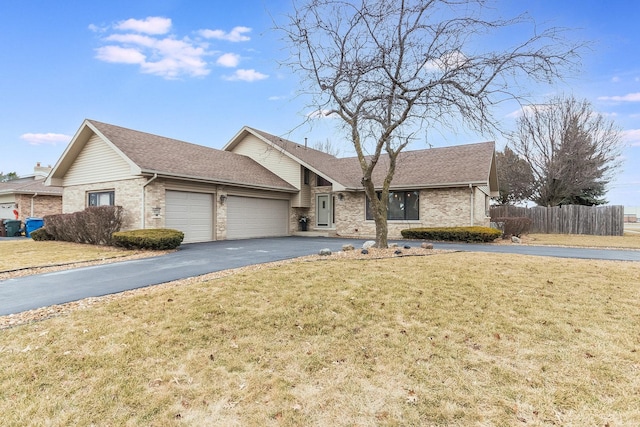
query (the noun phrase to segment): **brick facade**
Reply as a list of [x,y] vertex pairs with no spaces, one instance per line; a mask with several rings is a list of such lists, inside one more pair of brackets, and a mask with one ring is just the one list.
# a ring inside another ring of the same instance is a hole
[[115,204],[123,207],[124,212],[123,225],[122,230],[141,228],[142,202],[142,187],[147,180],[144,178],[133,179],[101,183],[88,184],[64,187],[62,209],[63,213],[70,213],[84,210],[88,205],[88,192],[110,191],[114,191],[115,200]]
[[[471,192],[469,188],[448,188],[444,189],[425,189],[420,191],[420,220],[412,221],[406,221],[388,220],[388,237],[394,239],[401,238],[401,230],[409,228],[424,227],[444,227],[467,226],[471,225]],[[335,233],[340,236],[367,238],[375,238],[375,221],[365,219],[365,193],[342,192],[342,201],[339,196],[335,198]],[[488,197],[481,191],[474,187],[473,211],[473,225],[488,226],[489,222],[485,208]]]
[[62,199],[60,196],[42,195],[37,195],[35,196],[20,194],[16,196],[16,202],[19,218],[23,223],[27,217],[36,217],[41,218],[47,215],[59,214],[62,213]]

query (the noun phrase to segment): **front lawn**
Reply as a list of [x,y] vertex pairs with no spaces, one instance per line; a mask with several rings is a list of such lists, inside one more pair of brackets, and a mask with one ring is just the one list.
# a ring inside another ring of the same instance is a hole
[[0,241],[0,273],[18,269],[47,266],[59,264],[67,264],[118,258],[138,254],[143,251],[134,251],[108,246],[99,246],[66,242],[48,241],[34,241],[30,239],[12,240]]
[[640,263],[575,260],[474,253],[448,253],[429,256],[362,261],[334,258],[311,262],[295,262],[276,267],[260,268],[215,280],[200,279],[150,288],[70,315],[0,331],[0,408],[4,425],[130,425],[289,426],[312,425],[360,426],[487,425],[640,425]]
[[640,233],[634,233],[628,232],[621,236],[600,236],[578,235],[548,234],[532,234],[525,236],[525,240],[528,244],[537,245],[552,245],[561,246],[584,247],[612,248],[629,249],[640,249]]

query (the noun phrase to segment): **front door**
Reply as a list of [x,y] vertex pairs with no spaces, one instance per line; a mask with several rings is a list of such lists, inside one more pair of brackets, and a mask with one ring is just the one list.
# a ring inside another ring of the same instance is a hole
[[330,227],[331,223],[331,196],[328,194],[319,194],[316,198],[316,225],[319,227]]

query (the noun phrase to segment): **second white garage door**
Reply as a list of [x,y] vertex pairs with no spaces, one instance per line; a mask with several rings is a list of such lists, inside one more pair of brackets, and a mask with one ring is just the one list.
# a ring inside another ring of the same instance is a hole
[[182,231],[185,235],[183,242],[188,243],[214,240],[213,231],[213,194],[177,191],[166,191],[166,210],[165,227],[175,229]]
[[268,199],[234,196],[229,196],[227,200],[227,239],[238,239],[260,237],[284,236],[289,234],[288,225],[289,200]]

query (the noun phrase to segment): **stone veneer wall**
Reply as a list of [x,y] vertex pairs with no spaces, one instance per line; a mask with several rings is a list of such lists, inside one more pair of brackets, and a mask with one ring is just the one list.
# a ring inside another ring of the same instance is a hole
[[[426,189],[420,191],[420,221],[388,221],[388,237],[392,239],[401,238],[401,230],[409,228],[424,227],[438,227],[469,226],[471,222],[471,196],[469,188],[445,188],[441,189]],[[343,236],[369,238],[375,237],[375,222],[365,220],[365,196],[363,192],[342,192],[343,200],[336,199],[336,235]],[[476,189],[474,193],[474,225],[488,226],[489,222],[485,215],[485,194]]]
[[[22,222],[28,217],[37,217],[41,218],[47,215],[59,214],[62,213],[62,197],[58,196],[44,195],[33,197],[30,195],[16,195],[16,201],[19,218]],[[32,202],[33,204],[33,213],[32,210]]]

